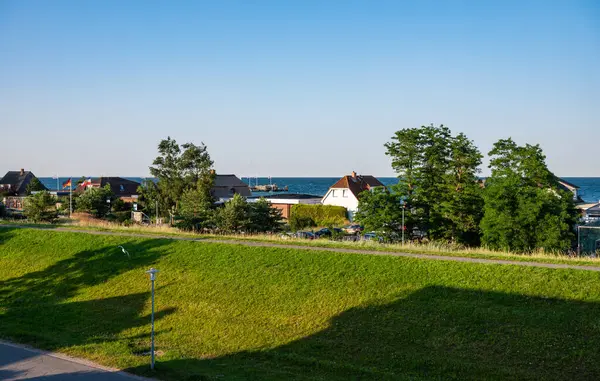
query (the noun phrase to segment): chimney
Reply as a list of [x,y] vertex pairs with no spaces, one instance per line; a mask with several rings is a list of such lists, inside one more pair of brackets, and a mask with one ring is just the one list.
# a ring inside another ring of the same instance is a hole
[[21,168],[20,171],[20,176],[23,176],[24,174],[24,168]]
[[211,169],[210,172],[211,175],[215,175],[216,173],[217,172],[213,169]]
[[355,171],[353,171],[352,174],[352,178],[356,178],[357,175]]

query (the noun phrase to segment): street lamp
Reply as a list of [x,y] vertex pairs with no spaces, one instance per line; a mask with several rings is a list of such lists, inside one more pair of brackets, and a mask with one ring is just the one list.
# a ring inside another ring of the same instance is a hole
[[151,286],[151,369],[154,370],[155,358],[154,332],[154,297],[155,291],[154,284],[156,277],[156,273],[160,272],[156,269],[152,268],[145,272],[150,274]]
[[402,245],[404,245],[404,239],[405,221],[405,212],[406,202],[403,196],[400,200],[400,204],[402,208]]

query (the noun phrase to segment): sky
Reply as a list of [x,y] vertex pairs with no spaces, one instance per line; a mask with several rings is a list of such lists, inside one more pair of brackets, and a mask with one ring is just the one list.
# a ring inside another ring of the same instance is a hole
[[[59,1],[0,0],[0,172],[25,168],[40,176],[147,176],[160,140],[169,136],[181,143],[206,144],[218,173],[242,176],[340,176],[352,173],[394,176],[384,145],[397,130],[431,124],[448,126],[454,133],[464,132],[486,154],[496,140],[511,137],[519,144],[541,144],[549,166],[558,176],[600,176],[600,2],[594,0],[550,1],[350,1],[346,0],[248,1]],[[482,175],[490,173],[483,162]]]

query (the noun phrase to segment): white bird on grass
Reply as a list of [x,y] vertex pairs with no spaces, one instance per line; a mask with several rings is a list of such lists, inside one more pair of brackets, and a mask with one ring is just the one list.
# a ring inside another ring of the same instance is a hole
[[128,258],[130,258],[130,254],[128,252],[124,247],[119,245],[118,247],[121,248],[122,252],[128,256]]

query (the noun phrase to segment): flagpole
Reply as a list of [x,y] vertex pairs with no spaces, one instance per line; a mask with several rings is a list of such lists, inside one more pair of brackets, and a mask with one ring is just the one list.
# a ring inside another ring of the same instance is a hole
[[72,177],[69,181],[70,191],[70,195],[69,193],[70,199],[69,197],[70,207],[70,212],[69,217],[71,220],[72,216]]

